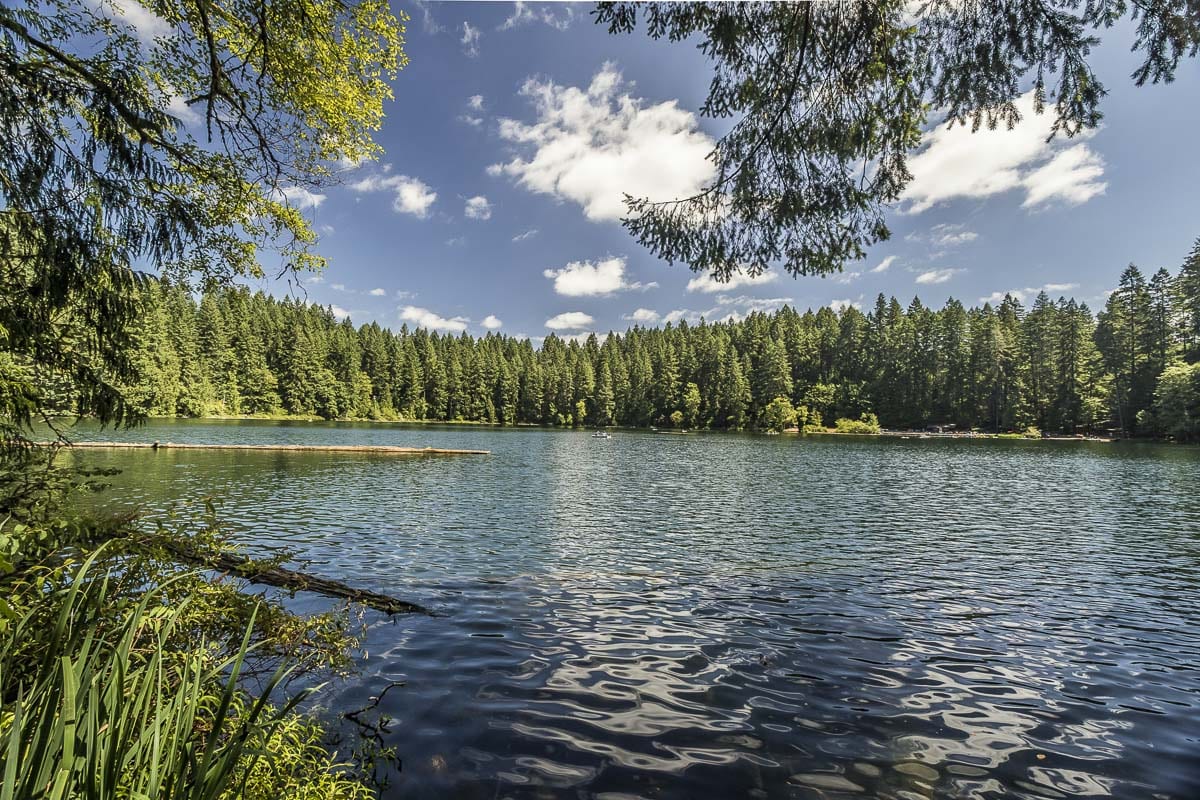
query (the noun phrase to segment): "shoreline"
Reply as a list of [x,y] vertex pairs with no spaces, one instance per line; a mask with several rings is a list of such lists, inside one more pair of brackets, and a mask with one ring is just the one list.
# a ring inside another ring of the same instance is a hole
[[[170,422],[237,421],[336,423],[418,426],[455,426],[502,429],[530,429],[576,431],[604,430],[655,433],[684,433],[680,429],[629,426],[622,425],[565,427],[522,422],[509,425],[491,422],[463,420],[388,419],[352,418],[328,419],[316,416],[290,415],[207,415],[198,417],[170,416],[148,416],[145,421],[166,421]],[[961,440],[1015,440],[1069,442],[1114,443],[1125,440],[1117,438],[1089,435],[1057,435],[1030,437],[1018,432],[935,432],[895,429],[883,429],[876,433],[855,433],[829,429],[800,433],[794,428],[780,432],[787,435],[839,436],[942,439]],[[690,428],[687,433],[731,433],[764,434],[768,431],[747,429],[736,431],[706,428]],[[1170,439],[1136,437],[1128,441],[1171,444],[1177,443]],[[67,414],[54,419],[76,419]]]

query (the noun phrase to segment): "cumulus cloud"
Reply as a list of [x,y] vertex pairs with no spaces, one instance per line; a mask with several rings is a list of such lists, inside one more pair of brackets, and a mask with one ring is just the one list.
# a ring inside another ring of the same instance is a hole
[[326,195],[312,192],[302,187],[293,186],[279,188],[271,192],[273,199],[278,200],[291,207],[302,210],[311,208],[315,209],[326,199]]
[[467,219],[487,220],[491,218],[492,209],[490,204],[486,197],[482,196],[475,196],[468,199],[465,204],[464,213]]
[[939,269],[922,272],[916,277],[915,282],[922,285],[941,284],[947,282],[956,275],[964,271],[963,269],[956,269],[949,268],[945,269]]
[[525,231],[512,237],[512,241],[515,242],[523,241],[537,235],[539,233],[538,229],[534,228]]
[[564,330],[576,330],[588,327],[594,323],[594,318],[587,313],[575,311],[576,312],[563,312],[545,321],[545,327],[555,331]]
[[501,328],[503,324],[501,320],[494,315],[488,315],[480,323],[483,328],[490,330],[495,330]]
[[374,288],[367,293],[371,296],[379,297],[386,296],[387,293],[385,289],[381,288]]
[[458,333],[466,330],[470,320],[464,317],[459,316],[447,318],[441,316],[428,309],[409,305],[400,309],[400,317],[403,321],[412,323],[417,326],[433,330],[448,331]]
[[476,94],[468,98],[468,107],[474,110],[482,110],[484,99],[482,95]]
[[479,56],[479,42],[481,35],[481,31],[477,28],[471,26],[469,22],[463,21],[463,33],[460,41],[463,46],[464,53],[469,57],[473,58]]
[[513,12],[497,29],[502,31],[536,22],[540,22],[560,30],[564,30],[568,28],[575,17],[575,10],[569,5],[565,4],[561,6],[559,10],[552,10],[546,6],[536,7],[530,3],[518,0],[514,4]]
[[1047,163],[1030,174],[1026,180],[1027,195],[1022,207],[1033,207],[1056,200],[1072,205],[1082,204],[1105,191],[1108,182],[1100,180],[1104,173],[1104,160],[1084,144],[1080,144],[1059,153]]
[[830,301],[829,306],[834,312],[840,313],[846,309],[851,307],[862,311],[861,295],[858,300],[844,299],[837,299]]
[[979,303],[989,303],[993,305],[1001,303],[1006,295],[1010,295],[1019,302],[1025,303],[1031,300],[1043,291],[1050,295],[1058,294],[1078,288],[1079,284],[1075,283],[1047,283],[1039,287],[1028,287],[1011,289],[1006,292],[1000,291],[994,292],[988,296],[979,298]]
[[624,194],[666,201],[695,195],[714,175],[714,165],[706,159],[715,142],[698,128],[695,115],[678,107],[676,100],[649,106],[628,93],[614,64],[606,63],[585,90],[530,78],[522,87],[521,94],[532,100],[538,119],[532,125],[508,118],[500,120],[500,136],[531,153],[488,168],[489,174],[510,176],[527,190],[580,204],[589,221],[616,221],[626,214]]
[[371,175],[349,185],[352,190],[361,193],[388,191],[393,193],[393,209],[398,213],[410,214],[423,219],[428,216],[429,209],[436,200],[437,194],[429,186],[419,179],[403,175]]
[[652,324],[659,321],[660,317],[659,313],[651,309],[643,308],[638,308],[631,313],[623,316],[622,319],[639,323]]
[[886,272],[895,261],[898,256],[892,255],[885,258],[875,267],[870,270],[871,273],[877,274]]
[[350,311],[336,305],[331,305],[329,308],[334,317],[340,321],[350,317]]
[[658,283],[629,282],[626,275],[626,260],[622,257],[612,257],[594,263],[590,261],[572,262],[560,269],[547,269],[542,273],[545,277],[554,281],[555,293],[565,296],[607,296],[619,291],[636,290],[644,290],[657,287]]
[[983,128],[973,134],[969,126],[940,126],[927,133],[922,149],[908,160],[914,178],[903,194],[909,213],[920,213],[940,203],[959,198],[982,198],[1014,190],[1025,191],[1024,207],[1031,207],[1054,201],[1078,204],[1104,192],[1103,160],[1084,143],[1065,148],[1061,136],[1048,141],[1053,123],[1053,113],[1034,114],[1032,90],[1015,101],[1023,120],[1010,130],[1001,125],[994,130]]
[[687,283],[686,291],[691,292],[713,293],[731,291],[740,287],[766,284],[776,280],[777,276],[774,272],[766,272],[753,276],[740,272],[736,272],[726,282],[719,281],[710,275],[706,274],[694,278]]

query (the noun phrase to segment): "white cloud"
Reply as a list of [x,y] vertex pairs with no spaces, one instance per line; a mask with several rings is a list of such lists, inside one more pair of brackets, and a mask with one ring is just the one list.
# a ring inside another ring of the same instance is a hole
[[963,224],[940,224],[933,226],[930,231],[931,242],[936,246],[944,248],[950,248],[976,240],[979,236],[976,232],[965,230]]
[[1010,131],[1002,123],[993,131],[985,127],[972,134],[970,126],[939,126],[925,134],[923,148],[908,160],[914,178],[903,194],[908,213],[920,213],[935,205],[957,198],[982,198],[1014,190],[1026,191],[1025,208],[1056,200],[1079,204],[1104,191],[1106,184],[1098,179],[1103,175],[1103,160],[1083,143],[1064,150],[1061,136],[1048,141],[1054,119],[1053,113],[1034,114],[1032,90],[1015,101],[1023,120]]
[[490,204],[486,197],[482,196],[475,196],[468,199],[465,204],[464,213],[468,219],[487,220],[491,217],[492,209]]
[[355,171],[369,160],[365,158],[352,159],[343,155],[333,162],[334,167],[334,171],[339,173]]
[[892,255],[885,258],[875,267],[869,271],[876,274],[886,272],[895,261],[898,256]]
[[623,315],[622,319],[640,323],[652,324],[656,322],[660,319],[659,313],[651,309],[643,308],[639,308],[627,315]]
[[829,306],[833,311],[839,313],[850,307],[860,310],[862,309],[861,295],[858,300],[844,299],[837,299],[830,301]]
[[522,25],[539,21],[559,30],[564,30],[569,27],[575,16],[575,11],[571,6],[565,4],[561,6],[562,16],[546,7],[536,8],[530,3],[518,0],[514,4],[514,9],[511,15],[497,28],[502,31],[509,30]]
[[387,293],[385,289],[381,288],[374,288],[367,293],[371,296],[379,297],[386,296]]
[[590,337],[595,336],[598,344],[602,345],[608,339],[608,332],[600,333],[593,331],[584,331],[580,332],[567,334],[556,334],[558,338],[567,343],[576,342],[579,344],[585,344]]
[[148,45],[154,44],[154,39],[171,35],[172,27],[169,22],[151,11],[137,0],[93,0],[89,3],[102,17],[123,22],[131,27],[141,43]]
[[423,27],[426,34],[435,34],[445,32],[446,28],[438,23],[434,17],[429,7],[430,0],[412,0],[413,4],[417,6],[422,12],[423,18]]
[[563,312],[545,321],[545,326],[552,330],[576,330],[588,327],[595,322],[594,318],[590,315],[583,312]]
[[956,275],[964,271],[961,269],[937,269],[923,272],[919,274],[915,280],[917,284],[941,284],[947,282]]
[[533,150],[530,159],[518,157],[507,163],[489,166],[489,175],[508,174],[529,191],[579,203],[589,221],[620,220],[626,213],[624,194],[661,200],[681,199],[698,193],[714,175],[714,165],[706,159],[715,142],[698,128],[695,115],[678,107],[676,100],[649,106],[622,90],[622,77],[610,62],[595,75],[587,90],[528,79],[520,92],[533,101],[538,119],[531,125],[512,119],[500,119],[501,137]]
[[443,317],[427,309],[409,305],[400,309],[400,318],[404,321],[413,323],[417,326],[429,329],[456,332],[465,331],[470,321],[468,318],[458,316],[450,318]]
[[626,262],[623,257],[612,257],[594,263],[589,261],[571,262],[559,270],[547,269],[542,272],[545,277],[554,281],[554,289],[557,294],[574,297],[583,296],[605,296],[619,291],[636,290],[644,290],[657,287],[657,283],[628,282],[625,274]]
[[835,274],[833,278],[838,284],[849,284],[861,277],[862,273],[861,271],[849,271]]
[[480,29],[471,26],[469,22],[463,21],[463,34],[460,41],[463,46],[464,53],[469,57],[473,58],[479,56],[479,42],[481,34]]
[[457,237],[453,237],[445,241],[445,245],[452,247],[464,245],[466,242],[466,238],[462,236]]
[[1075,283],[1047,283],[1039,287],[1030,287],[1011,289],[1006,292],[1000,291],[994,292],[988,296],[979,298],[979,303],[988,303],[995,305],[1003,301],[1006,295],[1010,295],[1019,302],[1024,304],[1036,297],[1039,293],[1044,291],[1049,295],[1059,294],[1078,288],[1079,284]]
[[719,312],[718,307],[707,311],[701,311],[689,309],[676,309],[669,312],[661,317],[664,323],[674,324],[682,320],[686,320],[690,323],[696,323],[703,319],[709,319]]
[[401,300],[412,299],[417,296],[415,292],[405,291],[396,291],[394,295],[394,299]]
[[189,105],[184,97],[176,93],[172,92],[167,96],[166,112],[186,125],[198,125],[204,118]]
[[351,190],[362,193],[388,191],[393,193],[393,209],[398,213],[407,213],[423,219],[427,217],[429,209],[436,200],[438,194],[420,179],[402,175],[391,175],[385,176],[373,175],[364,178],[350,185]]
[[[481,112],[483,108],[484,99],[482,95],[475,94],[468,98],[467,105],[471,112]],[[468,112],[459,117],[460,120],[475,127],[482,126],[484,119],[477,113],[472,113]]]
[[330,285],[331,289],[336,291],[343,292],[347,291],[345,285],[341,283],[335,283]]
[[1083,143],[1057,153],[1053,159],[1027,176],[1025,180],[1027,195],[1022,207],[1032,207],[1056,200],[1072,205],[1081,204],[1106,191],[1107,182],[1100,180],[1104,173],[1104,160]]
[[777,276],[774,272],[766,272],[753,276],[740,272],[735,272],[726,282],[719,281],[709,274],[705,274],[692,279],[687,285],[686,291],[693,292],[713,293],[731,291],[740,287],[766,284],[776,280]]
[[344,320],[350,316],[350,312],[342,307],[335,305],[331,305],[330,309],[334,317],[339,320]]
[[[792,303],[794,299],[790,297],[772,298],[759,298],[746,295],[735,296],[723,295],[718,295],[716,301],[719,306],[740,308],[747,312],[758,311],[769,312]],[[720,309],[714,309],[704,315],[711,316]]]
[[503,324],[501,320],[494,315],[488,315],[480,323],[483,328],[490,330],[495,330],[501,328]]
[[539,233],[538,229],[534,228],[523,232],[512,237],[512,241],[515,242],[523,241],[532,237]]
[[302,187],[294,186],[277,188],[272,193],[273,199],[279,200],[291,207],[301,210],[311,208],[315,209],[326,199],[326,195],[312,192]]

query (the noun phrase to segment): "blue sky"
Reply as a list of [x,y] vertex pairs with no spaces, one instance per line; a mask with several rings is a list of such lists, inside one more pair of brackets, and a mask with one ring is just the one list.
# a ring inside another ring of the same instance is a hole
[[396,329],[402,323],[480,334],[492,329],[518,336],[581,335],[704,315],[710,320],[787,303],[802,308],[850,302],[869,308],[878,292],[941,306],[951,295],[970,305],[1014,289],[1030,299],[1042,286],[1099,307],[1125,265],[1134,261],[1146,271],[1177,267],[1200,230],[1195,187],[1200,185],[1200,161],[1187,151],[1200,124],[1200,64],[1184,60],[1172,85],[1135,88],[1128,77],[1135,64],[1129,29],[1113,31],[1092,60],[1108,90],[1103,127],[1089,136],[1045,143],[1049,120],[1030,115],[1014,132],[934,131],[911,161],[915,178],[908,197],[889,216],[894,236],[841,276],[797,279],[787,275],[745,285],[716,287],[680,265],[667,266],[639,247],[616,221],[622,192],[684,191],[700,184],[706,175],[703,154],[723,127],[697,115],[712,71],[694,47],[610,34],[590,21],[590,5],[434,2],[395,6],[410,15],[406,49],[412,63],[398,77],[379,139],[386,153],[379,162],[346,171],[343,183],[297,199],[313,217],[330,267],[305,287],[310,300]]

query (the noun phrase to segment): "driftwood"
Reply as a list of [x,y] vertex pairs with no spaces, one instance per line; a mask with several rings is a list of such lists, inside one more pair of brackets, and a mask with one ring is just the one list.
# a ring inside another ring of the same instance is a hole
[[296,591],[305,591],[351,601],[388,614],[416,613],[430,615],[430,611],[423,606],[380,593],[353,587],[341,582],[255,561],[227,553],[201,551],[177,540],[162,539],[154,542],[183,562],[231,574],[251,582]]
[[427,447],[423,448],[376,445],[305,445],[283,444],[200,444],[159,442],[150,443],[140,442],[72,442],[70,447],[76,449],[139,449],[162,450],[221,450],[254,451],[317,452],[351,452],[377,454],[406,455],[488,455],[491,451],[483,450],[453,449]]

